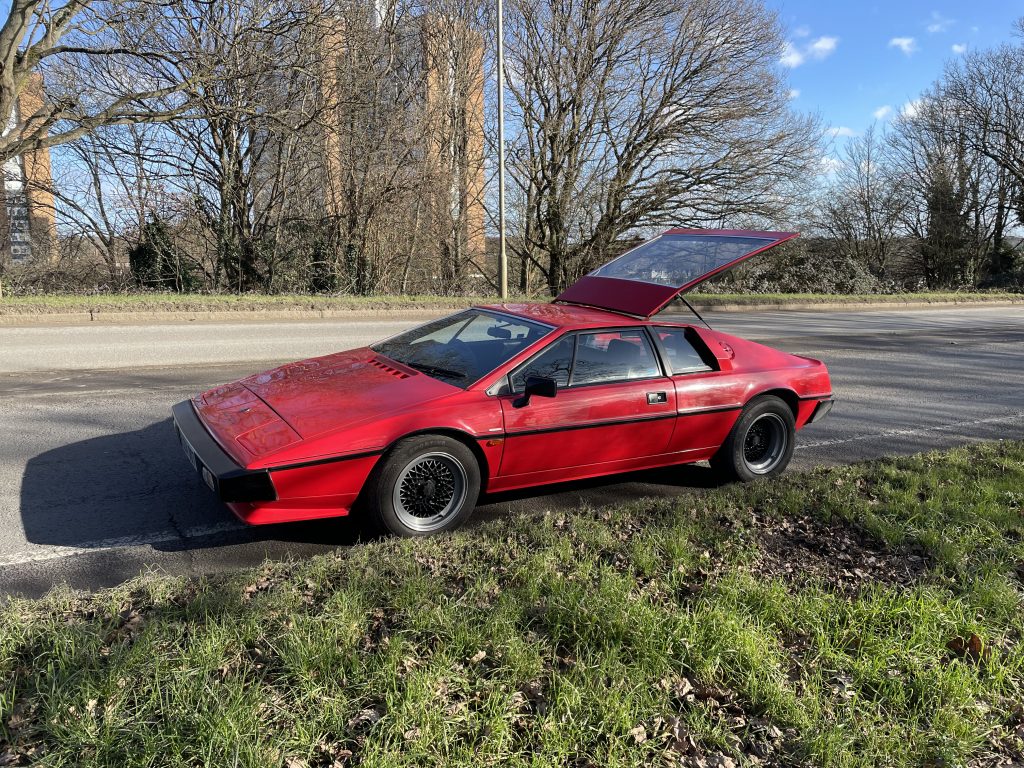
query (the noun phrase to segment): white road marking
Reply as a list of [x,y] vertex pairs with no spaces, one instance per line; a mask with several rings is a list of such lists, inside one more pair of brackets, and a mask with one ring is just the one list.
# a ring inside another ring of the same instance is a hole
[[847,438],[800,444],[796,446],[796,450],[802,450],[840,445],[858,441],[890,437],[909,437],[967,427],[993,423],[1010,423],[1024,420],[1024,411],[1018,411],[1008,414],[980,419],[961,421],[927,427],[918,427],[902,429],[885,430],[881,432],[865,434]]
[[150,536],[139,536],[104,539],[86,543],[75,547],[41,546],[34,549],[0,555],[0,567],[47,561],[108,549],[125,548],[163,544],[182,541],[247,529],[240,523],[224,523],[220,525],[187,529],[180,534],[170,530]]

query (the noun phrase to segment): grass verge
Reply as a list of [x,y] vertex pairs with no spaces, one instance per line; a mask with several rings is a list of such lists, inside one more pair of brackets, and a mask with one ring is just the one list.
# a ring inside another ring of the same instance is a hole
[[[0,299],[0,315],[96,313],[201,312],[306,312],[432,310],[460,309],[475,304],[496,303],[495,297],[393,296],[332,296],[243,294],[237,295],[144,293],[140,294],[66,295],[62,294],[7,297]],[[972,303],[1024,301],[1024,294],[997,292],[958,293],[954,292],[923,292],[886,295],[859,294],[851,295],[804,294],[694,294],[690,299],[700,307],[817,305],[838,304]]]
[[1024,760],[1024,610],[1024,442],[1005,442],[795,475],[758,485],[720,489],[610,509],[514,516],[427,541],[378,541],[329,556],[197,581],[150,577],[90,597],[59,591],[40,601],[12,601],[0,610],[0,764],[119,766],[571,765],[584,766],[680,765],[977,766]]
[[0,300],[0,314],[54,314],[84,312],[240,312],[285,311],[308,312],[341,310],[364,311],[456,309],[480,303],[493,303],[496,299],[481,297],[452,297],[425,295],[344,296],[293,295],[139,293],[141,294],[107,294],[89,295],[53,294],[6,297]]

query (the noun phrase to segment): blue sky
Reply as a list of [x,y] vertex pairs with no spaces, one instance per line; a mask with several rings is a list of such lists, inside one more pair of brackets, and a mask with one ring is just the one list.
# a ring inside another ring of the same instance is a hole
[[788,72],[795,108],[820,114],[836,136],[836,147],[840,147],[847,136],[860,134],[876,120],[884,123],[940,77],[944,62],[970,49],[987,48],[1013,39],[1013,22],[1024,15],[1024,0],[936,0],[930,3],[913,0],[850,2],[834,0],[767,0],[767,4],[777,10],[789,41],[780,62]]

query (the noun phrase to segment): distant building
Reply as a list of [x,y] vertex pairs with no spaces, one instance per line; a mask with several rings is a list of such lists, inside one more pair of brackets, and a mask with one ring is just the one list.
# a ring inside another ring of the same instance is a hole
[[[42,149],[8,160],[3,167],[3,182],[0,188],[2,199],[0,206],[0,261],[25,262],[34,255],[49,256],[55,233],[55,217],[49,149]],[[21,121],[28,119],[39,110],[45,99],[42,75],[34,74],[17,100],[14,112],[9,119],[6,132],[13,130]]]
[[[484,123],[484,45],[480,35],[460,22],[430,13],[403,21],[398,29],[399,57],[388,76],[423,84],[413,103],[405,104],[405,119],[419,131],[411,157],[423,174],[425,191],[400,202],[392,216],[397,223],[401,206],[417,212],[407,217],[422,235],[423,255],[433,258],[435,274],[455,285],[471,275],[462,271],[469,262],[482,263],[486,258],[485,214]],[[324,202],[329,215],[343,220],[351,200],[360,197],[359,182],[375,174],[364,166],[369,158],[358,154],[359,140],[350,145],[345,137],[351,134],[350,122],[357,111],[360,130],[384,133],[393,129],[394,114],[364,105],[356,105],[343,101],[336,108],[335,119],[338,129],[325,136],[328,176]],[[340,21],[324,43],[329,51],[324,84],[326,100],[353,87],[349,77],[366,75],[358,66],[350,69],[349,60],[354,56],[344,24]],[[387,12],[379,3],[365,6],[373,24],[380,24]]]
[[454,241],[465,250],[464,255],[474,260],[483,259],[486,251],[484,191],[484,97],[483,42],[477,33],[459,25],[454,25],[439,17],[424,17],[422,35],[424,61],[427,73],[425,99],[428,118],[427,155],[431,174],[436,180],[436,191],[432,206],[444,229],[453,224],[459,228]]

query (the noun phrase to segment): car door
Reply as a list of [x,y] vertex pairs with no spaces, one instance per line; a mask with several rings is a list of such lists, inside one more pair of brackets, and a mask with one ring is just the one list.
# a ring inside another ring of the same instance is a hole
[[[510,375],[511,393],[501,396],[505,433],[505,442],[500,474],[507,477],[564,470],[567,478],[589,473],[584,467],[599,475],[601,466],[659,454],[667,451],[676,412],[674,387],[661,366],[650,337],[641,327],[567,333]],[[559,386],[555,398],[533,397],[528,405],[516,407],[527,376],[553,377]]]

